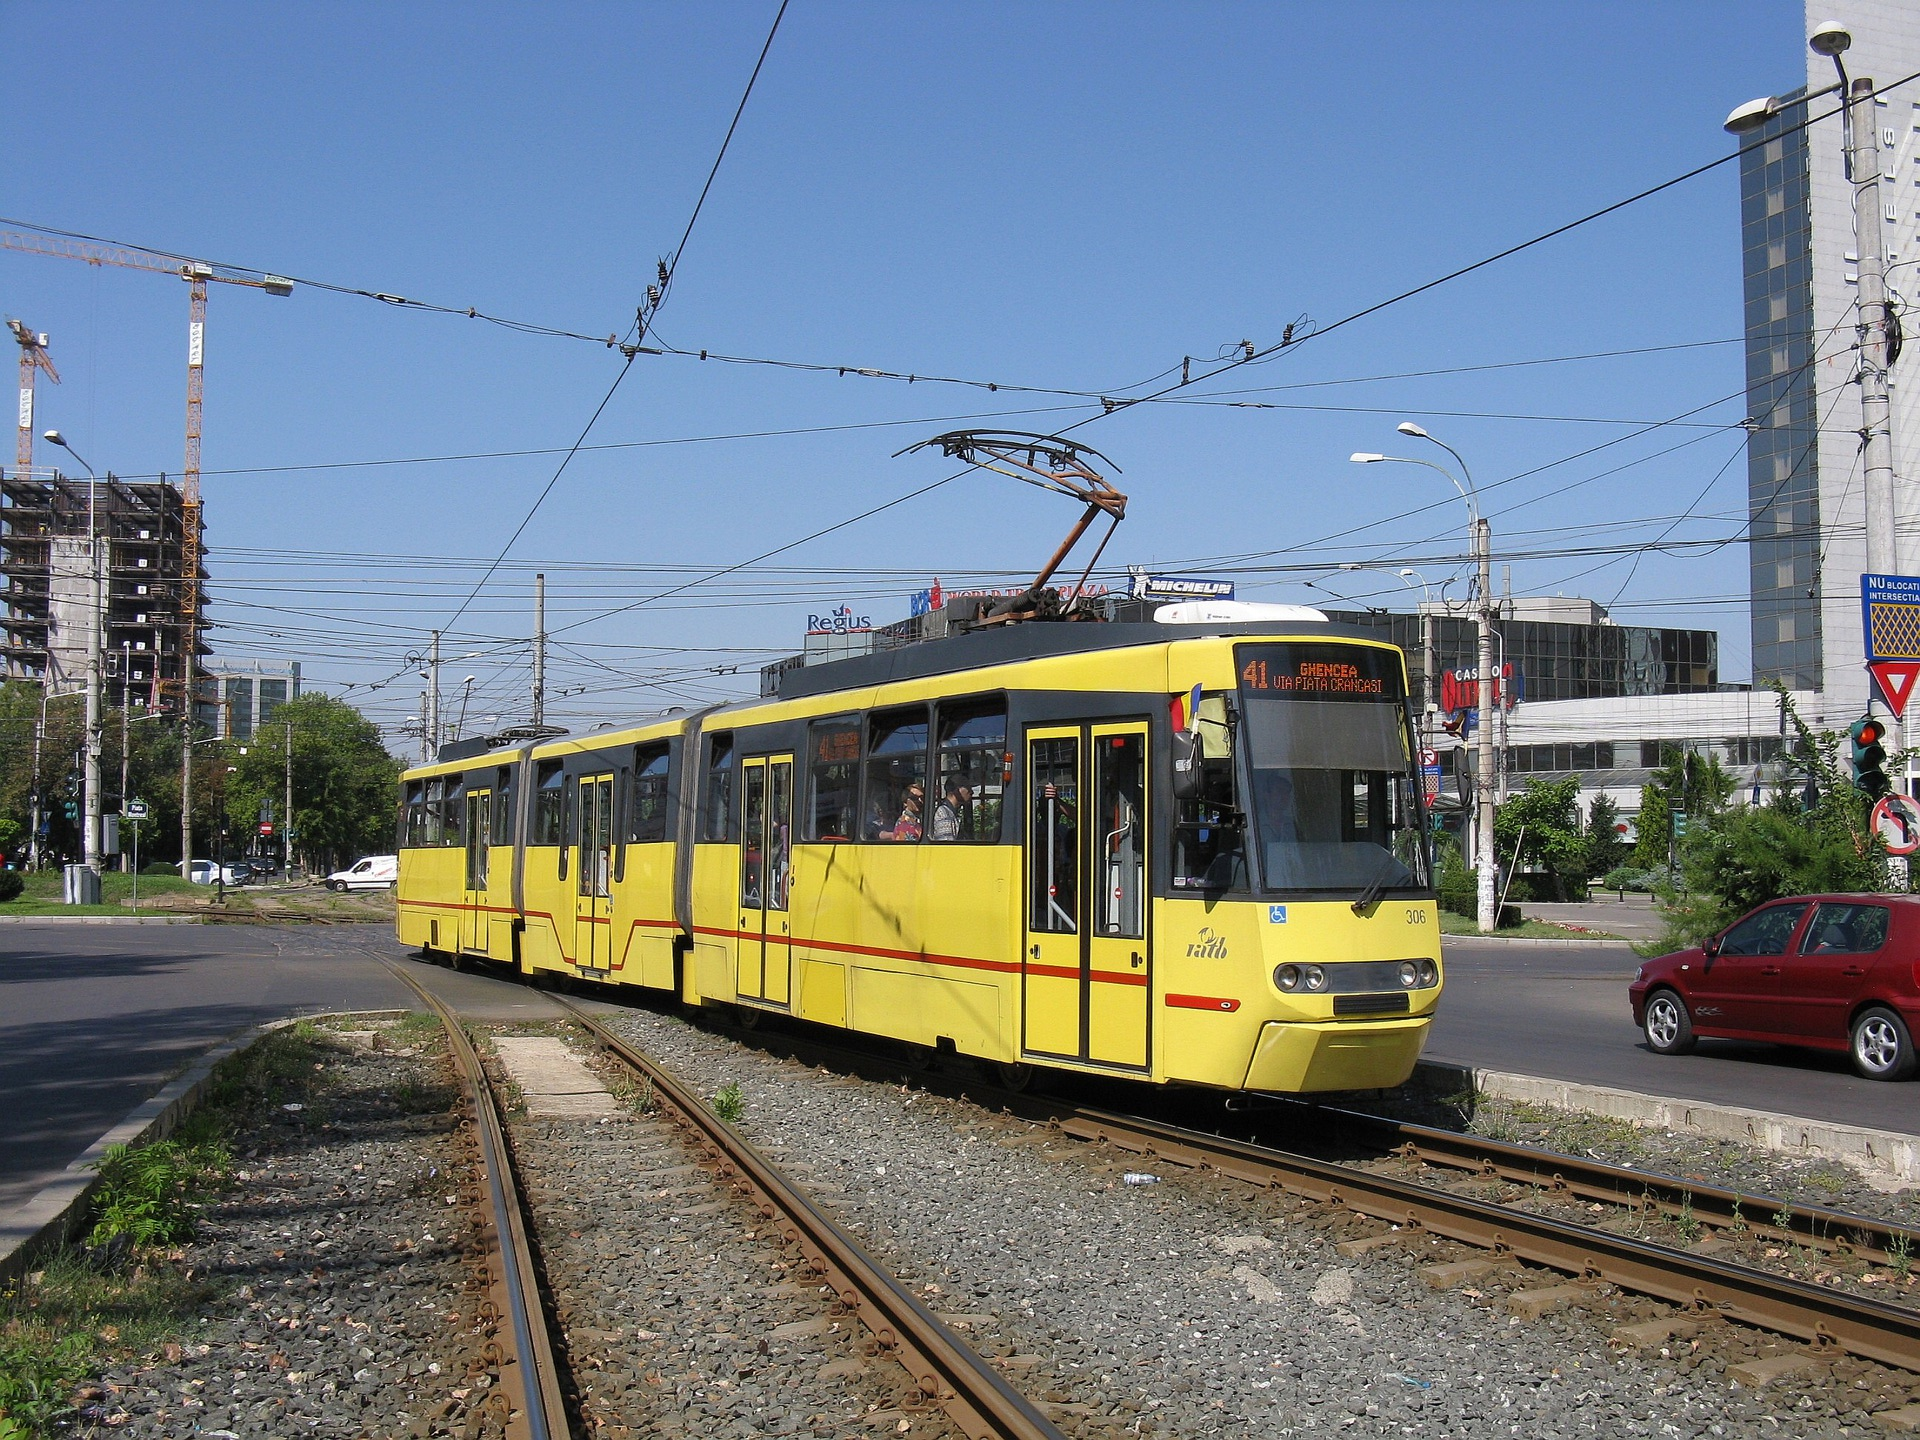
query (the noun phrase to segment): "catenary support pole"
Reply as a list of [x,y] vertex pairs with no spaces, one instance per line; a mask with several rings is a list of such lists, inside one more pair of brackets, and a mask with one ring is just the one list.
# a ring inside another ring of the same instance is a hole
[[[131,641],[123,641],[121,663],[122,693],[122,712],[119,802],[120,810],[124,814],[128,798],[130,726]],[[130,865],[126,850],[122,847],[120,869],[129,871]]]
[[89,560],[91,576],[91,598],[88,637],[88,663],[85,727],[85,793],[83,862],[96,876],[102,872],[102,713],[104,604],[100,544],[97,522],[97,484],[89,471]]
[[440,654],[441,634],[437,630],[432,632],[428,676],[427,712],[425,717],[427,742],[427,759],[430,764],[436,758],[442,741],[440,710]]
[[1479,604],[1477,645],[1478,703],[1476,718],[1477,769],[1475,790],[1477,815],[1477,929],[1482,933],[1492,933],[1496,926],[1496,852],[1494,838],[1496,811],[1496,787],[1493,718],[1494,693],[1490,535],[1488,522],[1476,513],[1473,520]]
[[545,578],[543,572],[535,576],[535,598],[532,697],[532,724],[538,727],[544,723],[544,692],[546,644],[545,607]]

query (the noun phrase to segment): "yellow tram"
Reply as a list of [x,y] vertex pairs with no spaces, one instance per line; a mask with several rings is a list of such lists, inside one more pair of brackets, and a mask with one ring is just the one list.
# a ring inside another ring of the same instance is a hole
[[1403,658],[1398,649],[1297,607],[1212,607],[1185,621],[1005,626],[785,672],[777,695],[589,735],[494,749],[466,741],[402,777],[397,928],[402,943],[432,952],[672,992],[688,1003],[735,1005],[1016,1066],[1045,1066],[1236,1090],[1301,1092],[1393,1086],[1412,1071],[1441,991],[1439,932]]

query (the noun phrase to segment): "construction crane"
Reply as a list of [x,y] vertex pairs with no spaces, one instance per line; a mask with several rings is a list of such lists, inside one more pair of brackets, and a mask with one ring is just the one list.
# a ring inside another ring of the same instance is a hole
[[[207,283],[212,282],[238,285],[282,297],[292,294],[293,281],[273,274],[249,274],[199,261],[183,260],[133,248],[8,231],[0,233],[0,248],[52,257],[79,260],[95,266],[112,266],[171,274],[190,283],[190,302],[185,457],[181,484],[183,520],[182,577],[179,600],[182,656],[190,655],[198,637],[201,510],[200,483]],[[54,372],[44,356],[45,336],[38,337],[38,351],[29,346],[24,326],[8,321],[26,351],[23,355],[21,469],[30,462],[31,429],[29,357],[37,353],[50,375]]]
[[35,385],[38,372],[44,370],[53,383],[60,383],[60,377],[47,352],[49,338],[46,333],[34,331],[18,319],[8,317],[6,323],[21,347],[21,372],[19,406],[19,431],[16,455],[16,474],[23,479],[30,473],[34,438],[34,407]]

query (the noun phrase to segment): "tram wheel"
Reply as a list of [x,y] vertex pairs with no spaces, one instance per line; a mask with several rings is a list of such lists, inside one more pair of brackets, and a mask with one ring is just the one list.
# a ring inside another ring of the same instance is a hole
[[995,1062],[993,1067],[994,1077],[1003,1089],[1023,1094],[1032,1084],[1035,1074],[1034,1068],[1025,1062]]
[[755,1007],[748,1005],[736,1005],[734,1009],[736,1023],[743,1029],[750,1031],[757,1030],[760,1026],[763,1018],[761,1012]]

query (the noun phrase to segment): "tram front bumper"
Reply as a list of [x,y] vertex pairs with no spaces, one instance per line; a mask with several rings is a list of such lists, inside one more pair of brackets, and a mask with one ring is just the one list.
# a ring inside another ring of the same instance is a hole
[[1431,1021],[1431,1016],[1406,1019],[1334,1022],[1266,1022],[1257,1038],[1243,1088],[1257,1091],[1304,1092],[1392,1088],[1407,1080],[1423,1047]]

